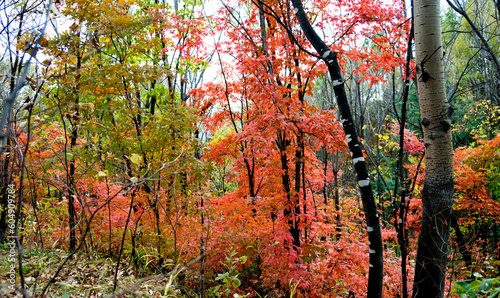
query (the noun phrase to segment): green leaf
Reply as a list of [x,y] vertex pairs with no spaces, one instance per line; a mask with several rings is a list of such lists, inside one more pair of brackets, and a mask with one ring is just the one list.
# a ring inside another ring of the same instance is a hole
[[477,280],[474,281],[469,284],[470,289],[478,290],[481,284],[482,284],[481,281]]
[[496,289],[498,290],[493,290],[492,294],[487,297],[489,298],[496,298],[500,296],[500,289]]
[[465,293],[466,297],[473,298],[477,297],[477,293],[473,290],[470,290]]

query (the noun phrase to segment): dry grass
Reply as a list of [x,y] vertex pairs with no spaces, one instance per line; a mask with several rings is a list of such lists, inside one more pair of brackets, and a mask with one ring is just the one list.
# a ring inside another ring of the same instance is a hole
[[[115,297],[182,297],[179,290],[176,290],[169,275],[151,276],[137,276],[138,274],[143,275],[131,266],[122,262],[118,274],[118,285],[115,294],[111,295],[113,287],[114,273],[117,262],[109,258],[97,256],[91,256],[81,253],[77,253],[68,261],[45,293],[44,297],[104,297],[108,296]],[[40,250],[33,248],[26,248],[22,259],[26,288],[29,297],[40,297],[43,290],[68,255],[66,251],[56,249],[50,250]],[[9,265],[7,258],[9,252],[7,246],[0,246],[0,297],[22,297],[21,292],[9,289],[10,284],[7,280]],[[16,281],[17,286],[20,286],[19,274],[17,274]],[[19,272],[17,263],[15,271]]]

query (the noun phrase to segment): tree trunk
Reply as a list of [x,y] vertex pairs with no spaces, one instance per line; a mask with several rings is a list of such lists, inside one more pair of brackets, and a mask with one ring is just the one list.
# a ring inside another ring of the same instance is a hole
[[[76,234],[77,218],[75,207],[75,199],[78,194],[77,189],[75,178],[76,165],[75,162],[75,157],[71,157],[69,168],[68,179],[68,206],[69,218],[70,240],[70,251],[74,251],[76,248]],[[80,76],[79,72],[81,67],[82,58],[79,52],[77,56],[77,64],[76,66],[78,73],[76,80],[75,97],[75,107],[74,114],[76,115],[77,119],[70,121],[72,125],[70,137],[70,145],[72,154],[76,148],[76,145],[78,137],[78,126],[77,122],[79,115],[79,107],[78,109],[79,101],[79,88]]]
[[298,216],[300,212],[299,199],[298,193],[294,188],[292,192],[292,181],[290,178],[290,173],[289,160],[285,150],[291,145],[291,141],[286,139],[286,132],[282,132],[278,128],[276,144],[280,152],[280,156],[282,172],[281,177],[283,187],[286,194],[286,198],[287,200],[285,208],[283,212],[284,217],[288,219],[287,222],[289,226],[289,230],[293,240],[291,247],[297,251],[300,246],[300,235],[299,220]]
[[306,37],[325,62],[328,68],[332,81],[337,103],[341,117],[344,131],[351,154],[361,196],[367,227],[369,246],[369,272],[367,293],[367,297],[382,297],[383,277],[383,249],[380,225],[378,212],[370,182],[367,168],[353,118],[347,98],[343,79],[336,55],[317,34],[311,24],[305,12],[301,0],[292,0],[294,11],[299,22],[300,26]]
[[397,174],[395,196],[397,192],[397,180],[399,179],[401,186],[401,194],[400,199],[399,212],[395,209],[394,217],[396,230],[401,253],[401,266],[402,288],[402,298],[408,298],[407,258],[408,254],[407,249],[408,237],[406,221],[408,211],[406,198],[409,192],[408,171],[404,166],[407,162],[408,157],[404,149],[405,129],[407,113],[407,104],[409,92],[410,80],[410,66],[412,58],[412,43],[414,30],[412,25],[409,35],[408,42],[407,55],[405,69],[405,83],[402,96],[402,101],[399,136],[399,146],[397,162]]
[[424,137],[426,164],[425,177],[422,198],[422,220],[418,244],[413,294],[414,298],[423,297],[428,298],[443,297],[444,291],[451,218],[454,187],[453,182],[453,153],[451,133],[450,107],[446,100],[442,59],[443,55],[440,16],[440,2],[433,0],[415,0],[415,7],[414,26],[415,32],[418,94]]
[[464,238],[463,234],[461,231],[455,214],[453,214],[451,219],[451,223],[452,227],[455,231],[456,236],[457,240],[457,244],[459,248],[459,250],[465,263],[467,268],[470,268],[472,265],[472,259],[471,253]]

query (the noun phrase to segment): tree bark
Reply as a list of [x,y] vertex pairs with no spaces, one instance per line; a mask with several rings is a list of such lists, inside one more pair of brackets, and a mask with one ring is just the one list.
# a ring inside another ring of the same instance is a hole
[[428,298],[443,297],[444,291],[451,218],[454,187],[453,182],[453,153],[451,133],[450,107],[446,99],[442,58],[443,54],[440,17],[440,2],[435,0],[415,0],[414,9],[415,13],[414,20],[416,52],[418,96],[424,136],[426,167],[424,185],[422,196],[422,220],[418,244],[413,294],[414,298],[423,297]]
[[312,26],[305,12],[301,0],[292,0],[294,11],[299,22],[300,26],[306,37],[325,62],[328,68],[331,77],[336,98],[350,152],[351,152],[353,164],[357,178],[363,204],[363,208],[367,225],[368,238],[369,242],[369,272],[367,293],[367,297],[382,297],[383,275],[383,249],[378,212],[370,182],[367,167],[363,155],[350,108],[347,98],[343,79],[336,55],[317,34]]

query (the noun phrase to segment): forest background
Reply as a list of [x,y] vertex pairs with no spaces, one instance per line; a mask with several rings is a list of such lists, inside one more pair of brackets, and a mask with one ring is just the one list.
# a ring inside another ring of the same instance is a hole
[[[416,297],[414,280],[426,163],[421,119],[416,88],[425,63],[415,64],[410,2],[368,0],[316,0],[305,3],[305,14],[331,51],[318,55],[306,38],[295,16],[300,10],[289,1],[198,1],[122,0],[20,1],[1,1],[1,81],[2,116],[0,240],[2,247],[2,293],[8,295],[63,297],[131,296],[156,297],[381,297],[369,291],[373,266],[385,270],[378,276],[384,297]],[[499,295],[500,291],[500,107],[499,23],[500,7],[498,0],[449,0],[441,16],[443,43],[441,50],[453,140],[455,185],[453,212],[445,221],[451,232],[441,296]],[[361,188],[371,189],[383,247],[383,263],[374,265],[367,235],[373,228],[367,222]],[[348,146],[355,136],[348,133],[333,89],[343,85],[352,115],[352,126],[359,136],[362,155],[354,156]],[[344,78],[332,81],[324,62],[335,56]],[[357,166],[365,162],[370,179],[359,179]],[[9,270],[15,270],[13,282]]]

